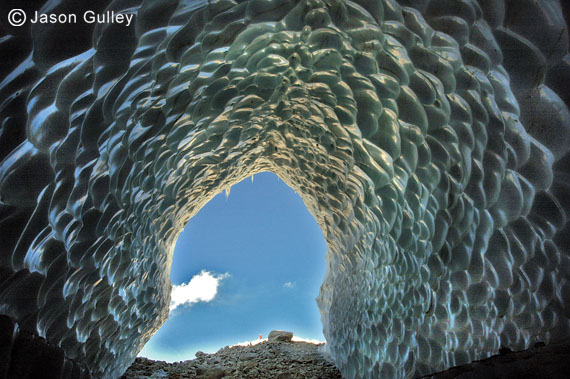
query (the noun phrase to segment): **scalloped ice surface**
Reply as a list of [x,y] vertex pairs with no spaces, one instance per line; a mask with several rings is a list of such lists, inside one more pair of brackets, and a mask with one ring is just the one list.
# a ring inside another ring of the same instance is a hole
[[[273,171],[299,193],[321,227],[328,244],[327,271],[317,300],[328,345],[337,365],[346,378],[402,378],[427,374],[490,356],[504,346],[517,351],[538,342],[567,338],[570,334],[570,229],[567,218],[570,207],[570,114],[567,107],[570,78],[567,25],[568,4],[543,0],[283,0],[153,1],[110,0],[98,2],[99,9],[134,14],[134,26],[75,24],[73,34],[56,24],[10,29],[0,40],[3,61],[0,86],[0,221],[1,225],[0,284],[0,337],[13,347],[0,370],[23,370],[41,341],[57,352],[61,367],[55,377],[117,377],[130,365],[137,353],[167,317],[171,285],[169,275],[174,244],[185,224],[216,193],[259,171]],[[41,12],[78,12],[80,2],[62,0],[45,3]],[[32,334],[36,345],[14,344],[15,330]],[[32,1],[26,11],[43,6]]]

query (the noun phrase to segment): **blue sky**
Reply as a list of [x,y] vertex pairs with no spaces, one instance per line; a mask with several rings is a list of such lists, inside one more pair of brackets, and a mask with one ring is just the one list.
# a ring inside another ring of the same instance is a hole
[[256,174],[252,183],[249,178],[232,187],[229,196],[221,192],[200,210],[189,222],[177,241],[170,277],[175,289],[170,317],[146,345],[139,355],[155,359],[170,361],[193,359],[196,351],[213,352],[224,346],[257,339],[260,333],[265,338],[272,329],[288,330],[303,338],[324,340],[318,309],[315,300],[324,275],[326,246],[321,230],[297,194],[275,175],[271,173]]

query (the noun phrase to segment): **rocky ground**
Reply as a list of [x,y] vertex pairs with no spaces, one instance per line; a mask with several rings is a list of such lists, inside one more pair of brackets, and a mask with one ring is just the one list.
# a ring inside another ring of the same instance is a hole
[[236,378],[291,379],[301,378],[306,379],[343,378],[337,368],[320,351],[323,345],[304,342],[290,342],[276,339],[277,340],[263,342],[255,345],[226,347],[213,354],[197,352],[196,359],[174,363],[168,363],[161,361],[155,361],[144,358],[138,358],[121,379],[166,378],[171,379],[192,378],[215,379],[222,378],[227,379]]
[[[298,378],[309,379],[342,378],[341,374],[321,351],[323,344],[313,344],[305,342],[286,342],[291,340],[282,336],[271,341],[263,342],[256,345],[225,347],[214,354],[196,353],[196,359],[175,363],[169,363],[142,358],[138,358],[121,379],[167,378],[171,379],[188,378],[202,378],[206,379],[231,378],[288,379]],[[483,360],[460,366],[454,367],[442,372],[432,374],[424,377],[432,379],[546,379],[563,379],[570,378],[570,341],[546,345],[540,343],[528,350],[513,352],[507,349],[502,349],[500,354]]]

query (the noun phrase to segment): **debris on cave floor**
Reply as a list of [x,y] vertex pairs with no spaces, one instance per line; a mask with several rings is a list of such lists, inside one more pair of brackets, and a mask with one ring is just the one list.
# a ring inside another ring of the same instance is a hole
[[316,379],[343,378],[335,366],[322,351],[324,344],[316,344],[304,342],[295,342],[283,332],[269,337],[275,338],[253,345],[225,347],[213,354],[208,354],[200,352],[196,353],[196,359],[173,363],[168,363],[161,361],[155,361],[145,358],[137,358],[121,379],[153,379],[166,378],[171,379],[194,378],[212,379],[227,378],[299,379]]
[[[286,331],[270,335],[270,340],[256,344],[241,346],[226,347],[213,354],[198,352],[195,359],[176,363],[169,363],[142,358],[138,358],[121,379],[154,379],[165,378],[172,379],[193,378],[208,379],[229,378],[288,379],[317,379],[342,378],[339,371],[326,355],[322,352],[324,344],[318,344],[292,341]],[[501,348],[500,353],[491,357],[421,377],[425,379],[562,379],[570,378],[570,340],[548,344],[538,343],[530,349],[516,352]]]

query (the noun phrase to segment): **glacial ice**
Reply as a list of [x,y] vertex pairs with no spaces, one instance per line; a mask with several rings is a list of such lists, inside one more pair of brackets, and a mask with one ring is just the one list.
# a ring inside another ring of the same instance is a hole
[[[568,52],[568,5],[557,0],[214,0],[210,2],[185,0],[103,1],[98,9],[135,14],[134,25],[35,25],[29,28],[9,28],[0,40],[3,62],[0,86],[0,212],[2,251],[0,255],[0,337],[9,341],[10,371],[29,365],[44,339],[60,360],[50,360],[59,377],[118,377],[167,317],[171,285],[168,277],[175,240],[190,218],[215,194],[256,173],[271,170],[299,193],[321,227],[328,244],[327,270],[318,299],[325,336],[334,360],[346,378],[400,378],[422,375],[487,357],[504,347],[519,351],[537,342],[568,338],[570,333],[570,201],[570,56]],[[46,1],[43,12],[70,12],[82,8],[71,0]],[[17,343],[26,334],[34,344]]]

